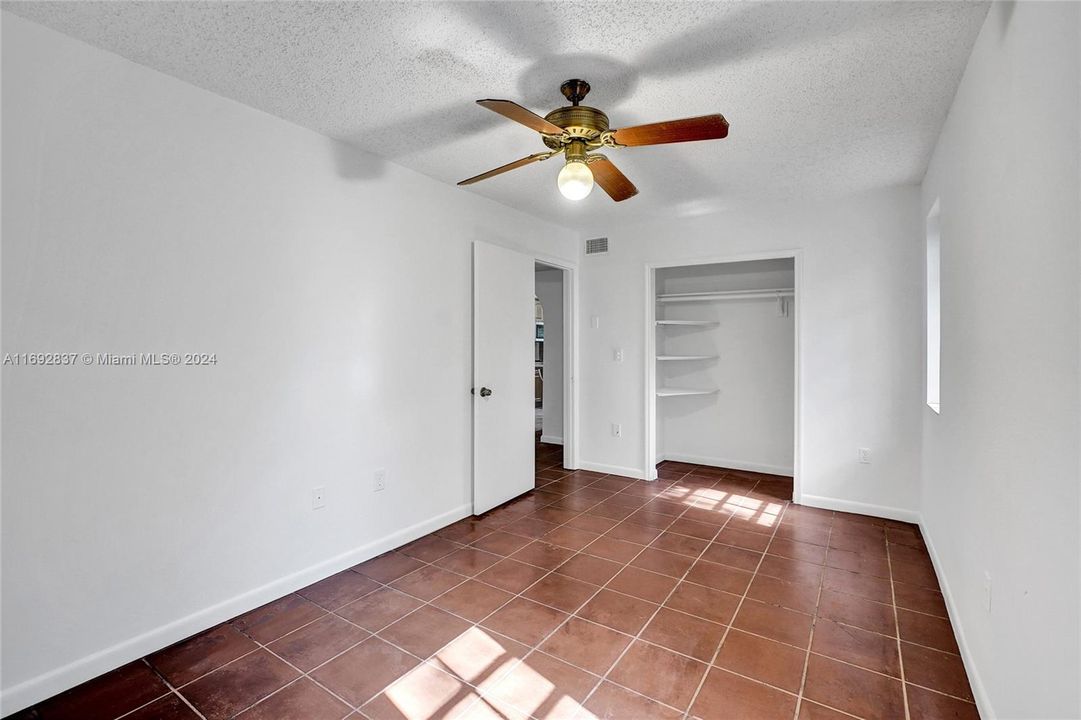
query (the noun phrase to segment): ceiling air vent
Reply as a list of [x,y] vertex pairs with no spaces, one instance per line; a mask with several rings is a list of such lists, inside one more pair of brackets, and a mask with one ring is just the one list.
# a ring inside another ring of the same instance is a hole
[[605,254],[608,252],[608,238],[603,237],[601,238],[588,239],[586,242],[586,255]]

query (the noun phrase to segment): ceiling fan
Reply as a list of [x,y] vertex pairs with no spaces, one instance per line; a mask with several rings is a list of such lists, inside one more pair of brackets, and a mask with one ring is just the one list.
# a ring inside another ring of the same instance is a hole
[[561,195],[572,200],[581,200],[590,193],[596,181],[616,203],[637,195],[638,190],[622,172],[602,154],[593,152],[601,148],[617,148],[725,138],[728,133],[728,123],[722,115],[716,114],[610,130],[608,116],[601,110],[579,104],[591,89],[585,80],[571,79],[561,84],[560,91],[573,104],[556,109],[542,117],[509,100],[486,99],[478,100],[478,104],[540,133],[548,151],[536,153],[459,182],[459,186],[471,184],[561,154],[566,155],[566,162],[556,179]]

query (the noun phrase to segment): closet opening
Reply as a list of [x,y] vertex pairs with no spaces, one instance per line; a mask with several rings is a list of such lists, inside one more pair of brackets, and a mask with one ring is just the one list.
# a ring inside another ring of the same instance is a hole
[[798,499],[798,421],[797,344],[798,256],[791,254],[677,265],[660,265],[647,268],[648,319],[646,377],[647,394],[646,477],[653,480],[664,471],[722,475],[735,481],[760,483],[775,498]]

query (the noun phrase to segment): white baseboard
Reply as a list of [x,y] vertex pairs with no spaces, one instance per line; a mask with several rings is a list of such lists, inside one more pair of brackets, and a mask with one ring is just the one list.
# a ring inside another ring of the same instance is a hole
[[678,462],[683,462],[725,468],[785,476],[793,476],[793,471],[792,467],[773,465],[737,460],[680,453],[665,452],[660,459]]
[[641,468],[624,467],[584,461],[578,463],[580,469],[633,478],[638,479],[646,479]]
[[917,511],[900,508],[870,504],[836,498],[804,494],[800,498],[800,504],[818,508],[891,519],[906,522],[918,524],[921,518]]
[[251,610],[357,564],[423,536],[471,514],[473,505],[465,504],[394,533],[214,605],[30,679],[0,692],[0,715],[8,715],[100,675]]
[[997,717],[992,708],[990,700],[977,668],[959,620],[961,616],[946,577],[941,568],[941,564],[933,542],[924,524],[921,520],[918,524],[934,568],[947,609],[969,682],[980,717],[986,720],[992,720]]
[[541,435],[540,440],[543,443],[554,444],[559,445],[563,445],[563,438],[556,436]]

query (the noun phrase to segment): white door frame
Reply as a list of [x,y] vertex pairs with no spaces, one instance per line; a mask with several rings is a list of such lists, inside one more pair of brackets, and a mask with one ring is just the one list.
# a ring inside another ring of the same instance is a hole
[[648,480],[656,480],[656,352],[656,270],[664,268],[790,258],[794,261],[794,398],[793,501],[799,503],[801,499],[802,437],[801,423],[802,389],[801,377],[802,369],[800,356],[802,303],[801,298],[802,272],[802,250],[795,249],[728,256],[702,258],[645,264],[645,348],[644,367],[645,445],[643,459],[643,476]]
[[563,274],[563,454],[564,467],[571,470],[578,469],[578,437],[579,429],[578,396],[578,314],[577,310],[578,294],[578,270],[577,263],[562,259],[533,253],[534,259],[543,264],[561,270]]

